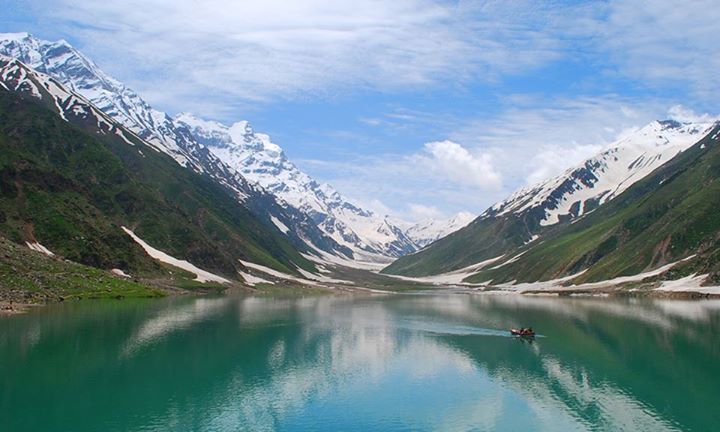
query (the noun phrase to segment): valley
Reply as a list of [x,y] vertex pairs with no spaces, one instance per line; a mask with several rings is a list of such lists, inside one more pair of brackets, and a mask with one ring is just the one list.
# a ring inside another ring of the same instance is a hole
[[[414,223],[379,215],[352,202],[328,184],[317,181],[299,169],[267,134],[256,132],[246,120],[229,126],[184,112],[173,117],[152,108],[138,94],[105,73],[68,43],[43,41],[23,33],[0,36],[3,174],[2,236],[24,254],[45,254],[42,260],[94,272],[101,271],[113,284],[138,283],[146,288],[130,287],[127,296],[207,292],[229,289],[349,292],[391,292],[435,289],[522,293],[687,296],[717,295],[717,230],[715,225],[718,129],[714,122],[655,121],[607,146],[600,153],[561,175],[519,190],[476,217],[464,212],[447,220],[431,219]],[[76,295],[62,289],[40,295],[48,284],[46,276],[6,280],[7,300],[24,290],[28,299],[46,301],[99,295]],[[13,268],[19,252],[5,253],[4,265]],[[124,298],[102,281],[97,288]],[[678,289],[675,280],[689,280],[688,290]]]

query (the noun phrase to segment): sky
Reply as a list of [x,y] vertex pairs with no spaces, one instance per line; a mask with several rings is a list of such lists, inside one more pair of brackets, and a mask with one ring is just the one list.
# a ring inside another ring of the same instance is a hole
[[622,135],[653,120],[669,118],[686,121],[720,113],[716,97],[720,88],[720,46],[716,41],[720,12],[715,1],[678,2],[662,0],[634,1],[597,1],[265,0],[261,1],[131,0],[113,2],[82,0],[0,0],[0,32],[26,31],[41,39],[65,39],[92,59],[105,71],[131,87],[153,106],[172,115],[183,111],[227,123],[248,119],[257,131],[267,133],[303,171],[330,184],[354,201],[379,212],[412,221],[449,216],[462,210],[477,214],[516,189],[560,173],[592,155]]

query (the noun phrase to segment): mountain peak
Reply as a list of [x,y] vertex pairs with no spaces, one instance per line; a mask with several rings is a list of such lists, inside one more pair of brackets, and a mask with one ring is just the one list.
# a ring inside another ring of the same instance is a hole
[[415,250],[415,245],[399,228],[386,219],[362,208],[343,196],[329,184],[318,182],[302,171],[288,159],[281,147],[273,142],[269,135],[256,132],[248,121],[239,121],[229,126],[216,122],[202,120],[191,114],[184,113],[175,117],[176,124],[189,128],[196,140],[204,145],[219,158],[247,178],[273,193],[289,204],[310,215],[325,233],[338,243],[367,258],[373,259],[372,255],[385,255],[398,256]]
[[477,217],[469,212],[460,212],[446,219],[438,219],[432,218],[423,220],[411,226],[406,229],[407,234],[419,247],[423,248],[431,243],[452,233],[466,226]]
[[[416,250],[416,246],[403,231],[386,219],[356,205],[328,185],[322,185],[300,170],[287,158],[281,147],[273,142],[269,135],[256,132],[248,121],[240,121],[228,126],[218,122],[203,120],[189,113],[179,113],[174,119],[148,105],[137,93],[105,74],[94,63],[64,41],[51,42],[34,39],[30,35],[13,34],[0,37],[0,52],[18,59],[32,68],[51,76],[91,102],[100,110],[123,125],[156,150],[168,154],[179,164],[196,172],[209,174],[224,184],[230,185],[243,200],[255,193],[246,178],[281,199],[278,205],[286,212],[296,212],[301,238],[312,248],[319,247],[334,251],[342,249],[345,256],[357,255],[362,259],[386,259],[390,256],[399,256]],[[316,229],[317,233],[310,236],[303,234]],[[305,217],[311,223],[302,222]]]
[[540,216],[539,225],[545,226],[581,216],[612,199],[652,171],[692,145],[711,130],[715,122],[683,122],[671,119],[654,121],[639,129],[633,130],[608,146],[600,153],[560,175],[521,189],[512,194],[504,201],[495,204],[482,215],[486,217],[499,216],[509,213],[520,213],[531,211]]

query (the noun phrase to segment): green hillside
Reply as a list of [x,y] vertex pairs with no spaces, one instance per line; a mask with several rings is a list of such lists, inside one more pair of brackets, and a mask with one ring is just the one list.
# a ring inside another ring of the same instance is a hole
[[390,274],[397,274],[409,276],[425,276],[447,272],[465,267],[488,259],[500,256],[521,246],[531,238],[529,226],[538,223],[532,215],[525,214],[517,215],[512,213],[507,215],[477,219],[467,226],[433,243],[428,247],[414,254],[408,255],[400,258],[384,269],[381,273]]
[[0,237],[0,304],[4,302],[23,303],[41,303],[59,301],[67,299],[155,297],[164,295],[163,291],[132,280],[115,276],[106,271],[76,263],[49,257]]
[[168,156],[157,152],[132,138],[134,146],[114,134],[98,134],[96,125],[70,124],[30,96],[0,90],[0,234],[16,242],[37,241],[55,253],[69,260],[103,269],[120,268],[139,274],[155,274],[166,272],[119,228],[126,225],[152,246],[209,271],[233,278],[242,267],[238,259],[248,260],[294,274],[295,265],[311,270],[314,266],[305,259],[283,238],[260,222],[223,187],[212,180],[180,166]]
[[695,255],[696,257],[676,267],[672,273],[673,277],[696,273],[701,274],[710,273],[713,281],[719,281],[720,259],[720,128],[716,127],[707,137],[673,159],[608,203],[600,207],[574,224],[561,226],[543,235],[543,240],[518,249],[513,253],[525,253],[515,261],[492,269],[485,269],[467,280],[477,282],[490,280],[494,283],[515,281],[526,282],[551,279],[586,271],[574,279],[575,283],[590,282],[637,274]]

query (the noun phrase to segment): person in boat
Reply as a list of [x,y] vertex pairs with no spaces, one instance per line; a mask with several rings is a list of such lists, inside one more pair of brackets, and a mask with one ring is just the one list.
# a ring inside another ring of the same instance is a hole
[[534,334],[534,332],[532,328],[533,327],[530,327],[526,329],[525,328],[526,334]]

